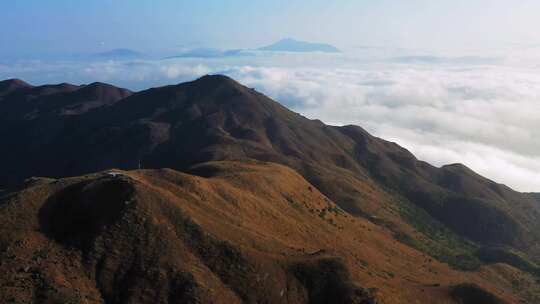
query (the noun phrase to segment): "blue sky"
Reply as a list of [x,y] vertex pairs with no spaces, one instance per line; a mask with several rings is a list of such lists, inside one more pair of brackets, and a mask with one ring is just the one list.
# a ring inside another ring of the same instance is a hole
[[200,45],[227,48],[257,47],[285,37],[331,43],[343,48],[365,45],[380,45],[402,47],[442,48],[487,47],[503,44],[540,44],[537,15],[540,10],[540,2],[529,0],[514,1],[492,0],[466,0],[443,1],[419,0],[335,0],[331,1],[315,0],[213,0],[197,1],[175,0],[100,0],[84,1],[62,0],[18,0],[14,1],[0,1],[0,55],[19,54],[96,51],[124,47],[153,52],[159,52],[177,49],[183,46]]
[[170,0],[155,1],[145,0],[105,0],[83,1],[59,0],[22,0],[0,2],[1,45],[28,52],[32,49],[47,51],[76,51],[123,47],[150,50],[168,49],[186,45],[212,45],[228,47],[249,47],[280,38],[284,35],[295,35],[296,30],[289,27],[294,21],[284,24],[286,19],[306,18],[301,15],[323,11],[325,1],[255,1],[233,0],[186,1]]

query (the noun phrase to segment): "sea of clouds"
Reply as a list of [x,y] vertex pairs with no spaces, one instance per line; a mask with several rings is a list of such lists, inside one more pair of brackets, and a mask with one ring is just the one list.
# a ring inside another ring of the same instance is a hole
[[451,163],[463,163],[484,176],[522,191],[540,191],[540,67],[534,64],[535,60],[503,56],[497,57],[375,56],[343,54],[256,54],[248,57],[230,58],[151,59],[124,61],[35,61],[0,62],[0,78],[21,78],[34,84],[69,82],[80,84],[98,81],[106,82],[136,90],[190,80],[206,74],[226,74],[246,85],[255,88],[309,118],[317,118],[334,125],[353,124],[360,125],[375,135],[396,142],[414,153],[418,158],[439,166]]

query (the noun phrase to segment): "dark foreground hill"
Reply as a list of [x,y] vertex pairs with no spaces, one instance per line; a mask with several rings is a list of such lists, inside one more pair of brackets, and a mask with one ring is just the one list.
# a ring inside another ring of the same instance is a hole
[[[411,153],[395,144],[372,136],[358,126],[335,127],[302,117],[252,89],[247,88],[224,76],[207,76],[192,82],[134,93],[104,84],[95,84],[82,87],[67,85],[33,87],[20,81],[13,80],[0,83],[0,133],[5,149],[0,150],[0,186],[15,187],[30,176],[60,177],[81,175],[113,168],[128,170],[140,168],[149,169],[170,168],[210,177],[215,173],[210,169],[192,172],[194,165],[210,161],[232,160],[243,162],[253,159],[285,165],[295,170],[346,213],[385,231],[398,241],[456,269],[483,273],[481,277],[492,277],[491,284],[516,296],[532,299],[538,287],[527,279],[520,279],[518,286],[508,291],[503,274],[485,274],[484,266],[505,262],[525,277],[536,275],[536,261],[540,261],[538,241],[540,235],[539,204],[531,195],[523,194],[484,178],[462,165],[453,165],[437,168],[416,159]],[[355,234],[346,229],[341,234]]]

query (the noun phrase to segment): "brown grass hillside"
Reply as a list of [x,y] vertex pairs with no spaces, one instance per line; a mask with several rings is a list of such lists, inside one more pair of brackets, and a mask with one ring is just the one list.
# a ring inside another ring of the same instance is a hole
[[[0,200],[0,302],[7,303],[387,303],[517,303],[537,286],[531,276],[509,266],[500,264],[481,267],[478,271],[461,272],[397,241],[390,231],[365,219],[349,215],[296,172],[282,165],[254,161],[234,162],[227,161],[199,164],[189,169],[192,175],[168,169],[128,171],[114,170],[115,176],[105,172],[64,179],[33,179],[22,190],[4,194]],[[516,283],[531,288],[517,290]]]

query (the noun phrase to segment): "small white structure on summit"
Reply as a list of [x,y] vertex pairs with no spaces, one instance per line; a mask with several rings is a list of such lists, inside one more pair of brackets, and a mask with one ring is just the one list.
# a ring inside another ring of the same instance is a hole
[[120,176],[123,176],[124,174],[120,172],[110,171],[106,173],[108,174],[106,175],[109,175],[111,177],[116,178]]

